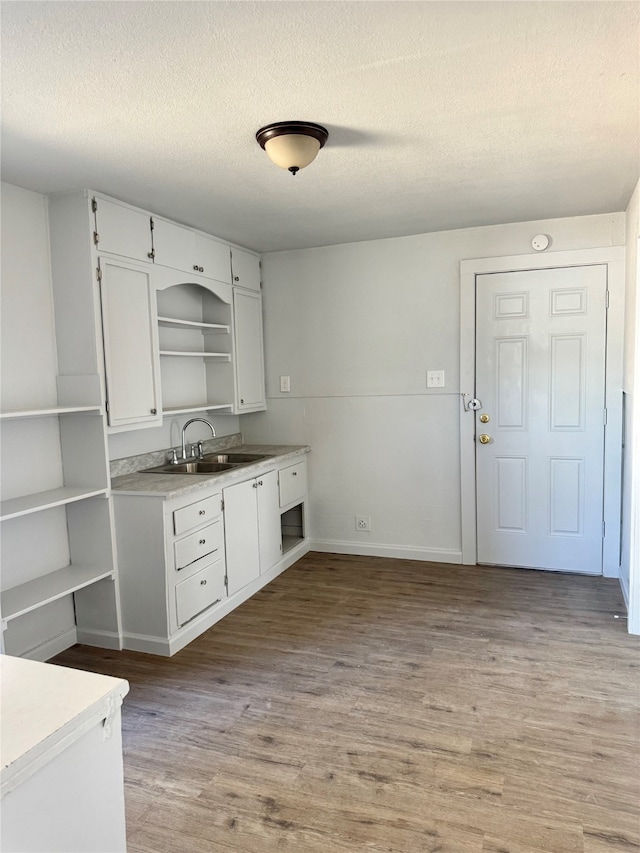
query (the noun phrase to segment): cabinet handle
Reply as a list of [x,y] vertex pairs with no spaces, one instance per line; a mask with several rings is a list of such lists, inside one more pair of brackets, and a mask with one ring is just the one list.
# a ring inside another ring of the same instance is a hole
[[198,265],[193,265],[193,270],[195,271],[199,271],[199,269]]
[[204,545],[202,544],[206,544],[206,540],[205,539],[201,539],[200,541],[199,539],[199,544]]
[[156,415],[157,414],[157,410],[156,408],[152,408],[150,411],[150,412],[152,415]]
[[243,404],[244,404],[244,400],[245,399],[241,398],[240,403]]
[[253,488],[258,488],[258,483],[256,482],[253,483]]
[[207,580],[205,579],[204,579],[200,581],[200,585],[205,585],[207,584]]
[[263,485],[263,481],[258,481],[258,485],[261,486]]
[[238,282],[240,280],[238,276],[235,276],[234,279],[235,282]]
[[199,268],[199,272],[204,272],[204,267],[200,266]]
[[297,472],[293,471],[295,472],[292,472],[292,476],[295,477],[297,476]]
[[206,513],[206,511],[202,509],[199,512],[199,514],[200,516],[204,516]]

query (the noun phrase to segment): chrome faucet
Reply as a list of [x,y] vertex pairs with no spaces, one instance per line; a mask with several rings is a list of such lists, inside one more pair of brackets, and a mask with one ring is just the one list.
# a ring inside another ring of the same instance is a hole
[[168,460],[172,463],[184,462],[200,458],[202,457],[202,442],[191,445],[189,457],[187,456],[186,443],[186,430],[188,426],[195,422],[201,422],[207,425],[211,431],[212,437],[216,436],[215,430],[212,424],[204,418],[194,418],[187,421],[184,425],[182,429],[181,458],[176,458],[177,455],[175,450],[170,451]]

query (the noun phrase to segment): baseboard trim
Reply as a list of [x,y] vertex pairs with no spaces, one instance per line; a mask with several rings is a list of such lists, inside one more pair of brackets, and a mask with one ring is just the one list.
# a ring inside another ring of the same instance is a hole
[[76,628],[72,627],[60,634],[21,654],[20,657],[31,660],[44,662],[57,655],[74,645],[78,642]]
[[629,610],[629,591],[628,580],[622,572],[619,576],[619,581],[623,596],[627,613]]
[[366,544],[314,539],[309,541],[309,550],[327,553],[333,553],[362,556],[384,557],[429,562],[462,564],[462,552],[458,550],[440,549],[427,549],[404,546],[394,546],[378,544]]
[[230,597],[200,614],[169,639],[152,636],[127,633],[123,633],[123,648],[130,650],[170,657],[174,655],[272,581],[310,550],[308,540],[304,540],[287,552],[279,562],[268,572],[260,576]]
[[77,628],[77,642],[81,644],[102,648],[117,650],[122,650],[122,643],[119,633],[96,630],[89,630]]

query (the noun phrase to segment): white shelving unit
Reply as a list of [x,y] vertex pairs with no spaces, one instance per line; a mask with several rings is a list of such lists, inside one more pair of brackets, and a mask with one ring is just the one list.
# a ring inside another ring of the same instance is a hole
[[223,361],[230,361],[231,357],[229,353],[220,352],[198,351],[193,352],[189,351],[160,350],[160,356],[177,357],[189,357],[209,359],[217,359]]
[[232,411],[234,395],[232,355],[231,288],[223,284],[217,285],[212,282],[210,287],[188,283],[171,286],[157,291],[159,349],[162,385],[163,416],[215,411],[228,413]]
[[94,413],[99,414],[102,410],[102,406],[84,406],[78,407],[62,406],[48,408],[19,410],[0,412],[0,420],[10,420],[32,418],[48,417],[68,414],[87,413]]
[[88,490],[84,488],[61,487],[54,489],[0,501],[0,521],[5,521],[33,513],[61,506],[101,495],[106,495],[108,490],[104,488],[96,490]]
[[74,593],[99,581],[113,577],[113,569],[107,569],[90,566],[69,565],[4,591],[2,597],[2,617],[7,622],[55,601],[69,594]]

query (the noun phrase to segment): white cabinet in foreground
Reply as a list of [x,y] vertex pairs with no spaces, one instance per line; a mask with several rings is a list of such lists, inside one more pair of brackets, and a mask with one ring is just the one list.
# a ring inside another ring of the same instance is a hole
[[2,703],[0,708],[2,769],[2,825],[0,835],[0,848],[7,853],[126,853],[126,839],[120,707],[129,687],[125,680],[7,656],[0,656]]

